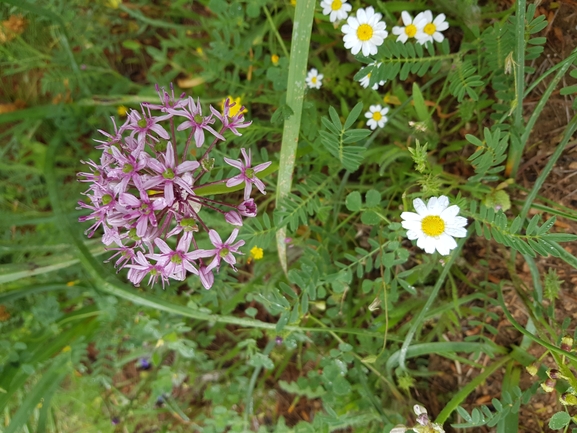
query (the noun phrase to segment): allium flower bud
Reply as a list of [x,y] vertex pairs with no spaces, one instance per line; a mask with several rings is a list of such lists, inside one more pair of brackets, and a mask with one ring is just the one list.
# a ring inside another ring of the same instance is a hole
[[534,376],[537,374],[539,367],[536,363],[534,363],[526,367],[527,372],[532,376]]
[[243,224],[241,215],[238,212],[234,211],[230,211],[225,214],[225,218],[227,222],[235,226],[242,226]]
[[249,199],[242,202],[237,208],[237,209],[242,216],[251,217],[256,217],[257,215],[257,207],[253,199]]
[[[252,167],[251,150],[241,149],[245,162],[225,158],[226,162],[242,172],[231,178],[211,180],[210,175],[215,160],[209,156],[218,141],[226,141],[224,134],[228,132],[239,135],[238,129],[250,126],[251,122],[244,122],[242,111],[230,116],[233,104],[227,99],[222,113],[211,107],[208,115],[203,115],[200,101],[182,94],[176,99],[172,85],[169,93],[157,86],[160,104],[143,103],[139,112],[132,109],[123,125],[117,127],[113,120],[113,133],[98,130],[104,137],[95,148],[103,150],[99,163],[88,161],[89,171],[78,174],[79,181],[87,183],[86,199],[78,203],[79,208],[87,213],[79,218],[81,222],[90,221],[93,225],[85,232],[90,238],[101,226],[104,232],[102,240],[114,253],[116,269],[128,269],[128,279],[137,287],[146,277],[149,285],[160,281],[163,286],[171,279],[183,281],[189,273],[197,275],[205,288],[209,289],[214,284],[214,276],[223,261],[235,269],[236,257],[245,241],[234,242],[239,230],[234,229],[226,242],[222,242],[220,235],[205,223],[205,212],[220,214],[225,221],[235,227],[242,226],[242,217],[255,217],[258,209],[251,196],[253,184],[264,194],[265,184],[255,175],[270,165],[268,161]],[[223,199],[218,200],[201,196],[197,189],[216,182],[230,186],[244,184],[244,201],[238,206]],[[213,139],[203,152],[199,162],[190,157],[189,146],[192,142],[200,149],[206,142],[208,135]],[[210,250],[199,249],[195,236],[206,234],[215,248]],[[178,142],[175,131],[187,131],[188,139]],[[220,129],[215,125],[220,120]]]
[[552,392],[555,390],[556,380],[552,379],[548,379],[543,383],[541,383],[541,386],[544,391],[548,393]]
[[572,350],[574,342],[573,338],[569,336],[562,337],[560,349],[570,352]]
[[577,398],[574,394],[570,393],[566,393],[562,394],[559,399],[560,403],[564,405],[572,406],[576,406],[577,404]]

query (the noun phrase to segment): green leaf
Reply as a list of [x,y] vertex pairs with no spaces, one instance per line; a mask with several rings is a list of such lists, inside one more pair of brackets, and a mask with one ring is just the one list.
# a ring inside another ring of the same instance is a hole
[[554,414],[551,418],[549,422],[549,428],[553,429],[554,430],[559,430],[565,427],[570,423],[571,419],[571,417],[568,413],[564,412],[559,412]]
[[361,220],[364,224],[371,225],[376,225],[380,223],[381,222],[381,218],[380,217],[376,212],[372,211],[366,211],[361,214]]
[[378,207],[381,201],[381,194],[377,190],[371,189],[366,194],[365,201],[366,199],[366,207]]
[[361,195],[358,191],[354,191],[348,195],[346,199],[346,206],[349,211],[355,212],[359,211],[362,207],[362,200]]
[[361,112],[363,107],[363,102],[358,102],[348,115],[344,125],[344,129],[349,129],[357,119],[359,116]]
[[333,382],[332,384],[334,393],[337,395],[346,396],[344,395],[349,395],[351,392],[352,388],[350,384],[344,377],[340,376],[338,376]]

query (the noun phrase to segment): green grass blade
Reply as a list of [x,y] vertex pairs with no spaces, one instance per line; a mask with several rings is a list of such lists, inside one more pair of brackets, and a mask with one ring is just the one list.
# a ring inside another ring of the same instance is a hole
[[515,177],[523,150],[524,144],[520,138],[521,137],[524,124],[523,113],[524,86],[525,84],[525,32],[526,24],[525,20],[526,10],[526,0],[516,0],[515,27],[515,34],[517,42],[515,53],[515,64],[514,68],[515,84],[515,94],[516,96],[514,110],[513,131],[518,140],[512,140],[506,167],[506,174]]
[[[25,297],[31,295],[51,291],[64,290],[68,290],[72,288],[66,285],[62,284],[54,284],[52,285],[48,285],[30,286],[8,291],[0,294],[0,304],[4,303]],[[85,288],[78,286],[72,286],[76,289],[85,289]]]
[[[444,354],[459,352],[471,353],[472,352],[480,352],[488,354],[495,354],[507,352],[506,350],[497,346],[491,346],[486,343],[472,342],[433,342],[429,343],[418,344],[410,346],[406,353],[406,358],[413,358],[434,353],[440,356],[444,356]],[[401,350],[398,350],[389,357],[386,363],[386,370],[389,375],[396,366],[400,364]]]
[[435,422],[443,425],[451,414],[470,394],[492,374],[508,362],[511,359],[507,356],[485,368],[484,371],[477,376],[469,383],[459,390],[447,404],[439,414]]
[[[520,380],[521,369],[517,365],[515,361],[511,360],[507,365],[506,372],[503,379],[502,392],[508,392],[512,394],[514,388],[518,387]],[[515,433],[518,431],[519,423],[519,412],[513,413],[511,410],[505,417],[498,422],[497,427],[497,433]]]
[[[316,0],[299,0],[296,5],[293,29],[288,77],[286,103],[294,113],[285,121],[284,126],[280,156],[280,162],[277,186],[276,205],[278,210],[281,201],[290,193],[298,143],[304,97],[306,86],[305,80],[307,71],[307,65],[314,12]],[[287,273],[286,241],[286,228],[281,228],[276,235],[279,258],[283,271]]]
[[[9,282],[66,268],[79,263],[79,259],[70,254],[60,254],[49,257],[37,259],[38,260],[25,263],[0,265],[0,284]],[[88,251],[93,255],[100,255],[106,252],[103,246],[99,246]]]
[[51,396],[55,391],[68,373],[67,363],[62,363],[60,359],[56,359],[48,370],[44,374],[38,383],[30,393],[26,397],[18,409],[4,433],[14,433],[19,432],[22,427],[27,421],[35,407],[46,397]]
[[465,238],[459,239],[457,248],[453,250],[448,261],[445,265],[434,287],[432,292],[429,296],[427,302],[415,320],[414,318],[412,324],[407,334],[400,350],[399,359],[399,366],[404,370],[406,369],[405,360],[411,343],[415,334],[425,321],[428,311],[436,299],[439,292],[452,266],[455,262],[465,242],[471,234],[473,230],[471,226],[467,232],[467,236]]
[[536,197],[538,192],[543,185],[557,161],[565,149],[569,141],[577,129],[577,116],[575,116],[568,125],[566,129],[562,140],[557,147],[540,174],[527,197],[524,205],[520,213],[521,218],[526,218],[533,202]]

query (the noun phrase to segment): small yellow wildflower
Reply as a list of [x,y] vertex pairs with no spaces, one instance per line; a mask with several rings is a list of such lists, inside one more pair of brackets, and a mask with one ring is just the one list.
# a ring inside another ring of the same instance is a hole
[[158,348],[163,346],[164,345],[164,341],[163,339],[159,339],[156,344],[155,347]]
[[71,346],[68,345],[64,347],[61,352],[64,353],[71,351]]
[[255,260],[259,260],[263,258],[264,257],[263,250],[262,248],[255,246],[250,250],[251,259],[252,258]]
[[271,56],[271,60],[274,66],[278,65],[280,57],[276,54],[274,54]]
[[197,47],[196,50],[197,53],[202,56],[204,53],[202,47]]
[[[230,101],[235,103],[235,105],[229,109],[229,117],[233,117],[237,115],[239,112],[242,106],[241,99],[240,97],[234,98],[233,97],[229,95],[228,98]],[[224,106],[226,99],[224,99],[221,103],[221,107],[224,111]],[[247,110],[247,109],[246,108],[241,112],[246,114]]]
[[290,0],[290,2],[292,6],[296,6],[297,0]]
[[127,116],[128,110],[124,105],[121,105],[117,107],[117,112],[119,116],[123,117]]

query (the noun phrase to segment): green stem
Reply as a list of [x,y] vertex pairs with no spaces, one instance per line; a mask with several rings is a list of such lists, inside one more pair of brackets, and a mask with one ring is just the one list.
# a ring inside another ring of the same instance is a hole
[[527,124],[521,137],[521,143],[526,144],[534,126],[549,98],[569,68],[577,57],[577,49],[575,49],[569,57],[565,59],[563,65],[548,86],[534,110]]
[[[290,193],[298,143],[305,89],[306,87],[305,80],[314,12],[316,0],[299,0],[296,6],[294,22],[288,75],[286,103],[294,113],[285,121],[281,146],[279,174],[277,184],[276,207],[280,209],[280,204]],[[288,270],[285,238],[286,234],[286,227],[277,231],[276,239],[280,263],[286,274]]]
[[407,352],[415,334],[418,329],[424,322],[428,311],[437,297],[446,277],[459,254],[461,249],[465,242],[472,232],[472,228],[469,228],[466,237],[459,240],[457,248],[452,252],[448,261],[445,265],[441,274],[434,287],[432,292],[429,296],[425,305],[419,314],[417,318],[413,320],[413,323],[406,336],[402,346],[399,352],[399,365],[402,370],[406,370],[405,360],[407,356]]
[[570,122],[567,127],[563,138],[549,159],[546,165],[535,182],[534,186],[525,201],[525,203],[520,213],[521,218],[526,218],[533,202],[536,197],[538,192],[547,178],[555,164],[565,149],[569,141],[577,129],[577,115]]
[[[246,397],[246,404],[244,418],[244,422],[246,431],[248,431],[248,427],[249,417],[252,415],[254,406],[253,395],[252,395],[259,375],[263,367],[262,365],[258,365],[255,369],[251,377],[248,387]],[[268,357],[268,356],[272,351],[276,343],[275,339],[271,339],[267,344],[263,352],[263,355]]]
[[516,0],[516,7],[515,21],[516,27],[515,33],[517,43],[515,55],[515,66],[514,70],[515,84],[514,119],[513,118],[512,138],[508,160],[506,166],[506,174],[514,178],[517,172],[524,145],[520,137],[522,132],[524,123],[523,114],[523,108],[525,76],[525,30],[526,0]]
[[492,374],[504,365],[511,359],[507,356],[492,364],[461,389],[447,404],[439,414],[435,422],[441,425],[446,421],[453,411],[482,383]]
[[263,8],[265,14],[273,32],[281,47],[285,56],[289,59],[289,53],[281,36],[277,29],[273,19],[266,5]]

